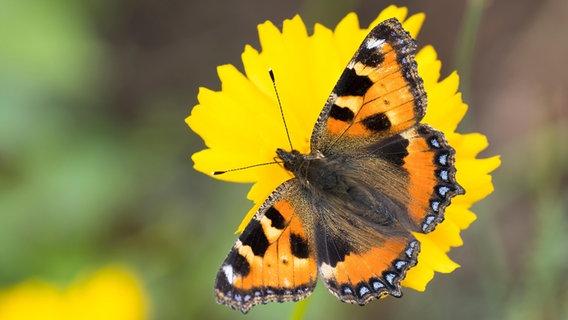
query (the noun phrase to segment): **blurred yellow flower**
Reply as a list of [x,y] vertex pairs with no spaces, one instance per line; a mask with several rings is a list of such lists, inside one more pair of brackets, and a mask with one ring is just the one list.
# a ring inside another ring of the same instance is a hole
[[[294,148],[303,153],[309,153],[312,129],[332,89],[350,59],[372,27],[389,18],[396,17],[413,37],[417,36],[425,17],[422,13],[407,17],[407,8],[391,6],[381,12],[368,27],[360,28],[356,14],[348,14],[333,31],[319,24],[315,25],[313,34],[309,35],[303,22],[299,16],[283,21],[282,32],[269,21],[258,26],[261,52],[247,45],[242,55],[244,74],[231,65],[220,65],[217,70],[223,89],[217,92],[201,87],[198,96],[199,104],[195,106],[186,121],[190,128],[203,138],[207,148],[192,155],[195,169],[209,175],[216,171],[274,161],[276,148],[287,148],[289,144],[283,131],[282,120],[272,84],[267,74],[269,67],[277,71],[277,84]],[[408,272],[401,285],[423,291],[436,272],[449,273],[459,266],[446,255],[451,248],[462,245],[460,231],[466,229],[476,217],[469,208],[494,190],[490,173],[501,164],[498,156],[482,159],[476,157],[488,145],[486,137],[478,133],[460,134],[455,130],[468,109],[458,92],[459,80],[456,71],[440,81],[441,64],[433,47],[426,45],[417,53],[416,59],[428,98],[427,112],[422,121],[443,132],[456,153],[457,182],[466,190],[466,194],[455,197],[445,212],[445,220],[430,234],[414,234],[421,243],[421,251],[418,257],[418,264]],[[255,203],[237,230],[241,232],[262,203],[275,188],[291,176],[281,165],[255,167],[213,177],[229,181],[254,183],[247,197]]]
[[149,310],[148,299],[140,281],[132,270],[122,266],[108,266],[85,278],[78,279],[66,289],[52,283],[37,279],[31,279],[10,288],[0,290],[0,320],[78,320],[102,320],[139,320],[147,318]]

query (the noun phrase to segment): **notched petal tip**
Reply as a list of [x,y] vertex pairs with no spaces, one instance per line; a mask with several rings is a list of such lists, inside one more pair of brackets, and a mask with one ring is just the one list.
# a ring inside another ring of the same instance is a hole
[[373,27],[381,22],[391,18],[397,18],[402,24],[406,18],[408,13],[408,9],[405,7],[399,7],[392,5],[391,5],[386,8],[380,12],[376,19],[370,24],[369,28],[373,28]]
[[417,38],[423,24],[425,20],[426,16],[424,13],[418,13],[411,16],[407,19],[404,21],[403,26],[411,35],[412,37],[416,39]]
[[296,38],[294,37],[301,38],[308,36],[307,32],[306,27],[301,17],[297,13],[292,19],[288,19],[284,20],[282,30],[282,34],[286,34],[287,38]]

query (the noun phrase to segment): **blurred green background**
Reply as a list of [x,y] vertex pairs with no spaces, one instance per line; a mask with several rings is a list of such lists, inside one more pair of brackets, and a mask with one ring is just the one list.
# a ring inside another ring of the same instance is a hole
[[[248,186],[219,182],[194,172],[189,155],[203,148],[202,141],[182,122],[196,103],[197,87],[220,88],[214,67],[230,62],[241,68],[240,54],[247,42],[258,48],[256,25],[268,19],[277,25],[299,12],[310,29],[316,21],[332,27],[350,10],[359,13],[362,24],[366,25],[390,2],[380,1],[212,1],[105,0],[99,1],[45,0],[4,1],[0,1],[0,289],[35,276],[66,285],[87,268],[96,268],[112,262],[123,262],[138,270],[150,295],[154,319],[237,319],[243,315],[214,303],[212,283],[217,270],[236,237],[233,233],[251,204],[245,198]],[[409,8],[410,13],[425,12],[428,16],[418,40],[420,45],[434,44],[444,64],[443,77],[457,67],[462,77],[462,89],[470,108],[461,132],[478,131],[487,135],[491,145],[483,155],[501,154],[503,164],[494,175],[495,193],[474,207],[479,219],[463,234],[465,245],[450,254],[462,267],[450,275],[437,275],[424,294],[407,289],[403,299],[390,298],[363,308],[339,303],[320,283],[308,306],[305,319],[376,318],[403,319],[568,319],[568,73],[563,59],[568,56],[568,2],[564,0],[414,1],[392,3]],[[296,304],[288,303],[257,307],[248,314],[248,319],[289,318]]]

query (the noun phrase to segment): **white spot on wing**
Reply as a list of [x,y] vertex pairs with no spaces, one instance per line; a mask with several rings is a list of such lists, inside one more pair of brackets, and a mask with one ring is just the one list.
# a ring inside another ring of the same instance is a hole
[[436,201],[433,201],[431,205],[433,210],[433,211],[438,212],[439,208],[440,202]]
[[440,145],[436,138],[432,138],[431,141],[430,140],[432,146],[436,148],[440,148]]
[[363,297],[366,294],[370,292],[370,291],[367,287],[363,286],[359,289],[359,296]]
[[234,281],[234,274],[233,267],[230,265],[224,265],[222,269],[227,279],[228,283],[232,285]]
[[438,161],[441,165],[446,165],[447,163],[447,156],[449,155],[445,154],[443,154],[439,156]]
[[402,261],[397,261],[395,265],[395,267],[397,270],[401,270],[404,266],[408,264],[406,261],[404,261],[400,260]]
[[439,189],[439,192],[441,196],[445,196],[447,192],[451,191],[450,190],[449,188],[445,186],[441,186]]
[[448,171],[444,170],[440,172],[440,178],[445,181],[448,181],[449,180],[448,175]]
[[379,281],[374,281],[372,284],[374,290],[377,291],[382,288],[384,288],[384,284]]
[[334,273],[333,275],[334,270],[331,266],[325,263],[322,263],[319,268],[319,269],[323,276],[327,278],[331,278],[334,277]]
[[384,39],[377,39],[371,38],[367,41],[366,46],[366,48],[369,49],[381,48],[384,45],[385,41]]
[[392,286],[394,286],[394,280],[396,276],[396,275],[392,273],[388,273],[385,277],[385,280]]

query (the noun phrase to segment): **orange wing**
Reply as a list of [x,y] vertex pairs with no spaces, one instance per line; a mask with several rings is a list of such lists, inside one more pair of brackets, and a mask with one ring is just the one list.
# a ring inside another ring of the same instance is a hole
[[455,178],[456,171],[454,166],[455,150],[447,143],[443,134],[427,125],[422,124],[400,134],[408,143],[406,156],[402,166],[408,173],[408,184],[407,191],[410,197],[406,205],[410,218],[416,225],[415,231],[426,233],[433,231],[437,224],[443,221],[443,215],[446,207],[450,204],[451,200],[455,195],[464,194],[465,190],[458,184]]
[[450,204],[452,198],[456,195],[466,193],[457,182],[455,178],[456,171],[454,165],[455,150],[447,143],[442,133],[425,124],[420,124],[397,134],[378,141],[364,148],[364,152],[379,159],[386,161],[387,168],[382,172],[398,170],[398,181],[385,181],[383,172],[376,174],[379,181],[377,185],[404,186],[403,188],[386,188],[384,192],[392,192],[388,196],[392,198],[400,199],[406,210],[404,215],[409,218],[409,224],[405,227],[411,231],[427,233],[433,230],[438,223],[442,221],[445,208]]
[[422,81],[418,74],[414,57],[416,49],[416,43],[396,19],[390,19],[378,25],[369,33],[341,76],[319,117],[311,138],[312,151],[319,150],[325,153],[336,147],[343,151],[345,144],[338,141],[342,138],[349,138],[349,145],[358,146],[353,141],[369,138],[377,139],[396,134],[414,125],[424,117],[427,101]]
[[[419,242],[409,233],[401,232],[398,236],[390,235],[378,241],[371,247],[358,247],[356,243],[345,243],[346,239],[342,239],[326,232],[325,225],[316,226],[318,265],[321,278],[332,293],[341,300],[345,302],[363,305],[374,299],[387,295],[398,297],[402,296],[400,282],[405,276],[408,270],[416,264],[419,251]],[[372,238],[378,238],[375,234]]]
[[259,210],[238,239],[218,272],[215,285],[215,293],[218,302],[246,313],[256,304],[263,304],[274,301],[282,302],[287,301],[297,301],[311,294],[317,282],[317,270],[314,249],[301,217],[297,213],[292,204],[292,191],[295,181],[291,180],[277,188]]

